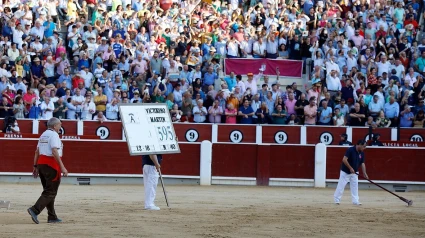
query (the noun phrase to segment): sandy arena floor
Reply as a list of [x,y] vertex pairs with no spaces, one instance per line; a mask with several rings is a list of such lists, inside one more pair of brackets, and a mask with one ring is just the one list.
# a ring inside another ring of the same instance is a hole
[[114,237],[182,237],[186,238],[197,237],[219,238],[224,237],[376,237],[425,237],[425,193],[419,192],[400,193],[405,197],[414,201],[414,207],[406,207],[402,201],[381,190],[361,190],[360,194],[363,205],[359,207],[351,205],[348,186],[344,195],[342,204],[338,206],[332,203],[333,189],[320,189],[256,187],[213,186],[209,187],[193,186],[167,186],[171,206],[170,210],[166,206],[160,186],[157,191],[157,205],[161,207],[161,211],[143,211],[143,186],[116,185],[112,186],[93,185],[89,186],[65,185],[61,186],[56,202],[57,213],[65,222],[61,224],[47,224],[47,215],[45,210],[39,217],[40,225],[34,224],[25,210],[35,202],[41,191],[41,185],[22,185],[0,184],[0,200],[10,200],[12,205],[10,210],[0,209],[0,238],[25,237],[99,237],[103,238]]

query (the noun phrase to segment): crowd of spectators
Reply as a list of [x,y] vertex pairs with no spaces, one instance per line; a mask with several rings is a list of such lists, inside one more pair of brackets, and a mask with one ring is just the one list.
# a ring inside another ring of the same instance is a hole
[[[0,118],[11,116],[18,118],[52,118],[90,120],[119,120],[117,103],[167,103],[173,121],[218,123],[314,125],[393,127],[424,127],[424,103],[425,41],[421,22],[423,3],[416,0],[406,1],[361,0],[357,1],[272,0],[252,1],[219,1],[172,0],[170,6],[147,0],[59,0],[4,0],[1,7],[0,66]],[[279,68],[274,76],[249,73],[245,76],[232,74],[222,76],[224,58],[262,58],[304,60],[306,69],[311,66],[311,88],[279,80]]]

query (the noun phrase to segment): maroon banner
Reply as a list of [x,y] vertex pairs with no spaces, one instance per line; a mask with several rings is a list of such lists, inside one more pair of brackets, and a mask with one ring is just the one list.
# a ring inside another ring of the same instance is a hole
[[280,76],[285,77],[293,77],[302,78],[302,73],[303,61],[292,60],[270,59],[247,59],[225,59],[225,70],[227,75],[233,72],[236,74],[245,75],[248,73],[258,74],[263,64],[267,65],[266,66],[266,70],[264,72],[265,75],[276,75],[276,69],[279,68]]

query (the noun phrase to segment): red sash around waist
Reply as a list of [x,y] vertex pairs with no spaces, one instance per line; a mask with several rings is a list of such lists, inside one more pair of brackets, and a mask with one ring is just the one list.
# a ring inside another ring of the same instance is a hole
[[44,164],[49,166],[57,171],[57,175],[56,176],[53,180],[54,181],[56,181],[60,179],[61,177],[61,170],[59,165],[55,158],[52,156],[40,155],[38,160],[38,164]]

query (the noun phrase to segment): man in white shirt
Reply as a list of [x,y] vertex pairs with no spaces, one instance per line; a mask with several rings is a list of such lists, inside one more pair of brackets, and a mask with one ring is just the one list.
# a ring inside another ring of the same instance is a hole
[[346,53],[348,54],[346,60],[347,64],[348,72],[351,72],[352,68],[358,68],[357,60],[358,59],[354,57],[352,51],[350,50]]
[[273,32],[270,32],[267,40],[266,49],[266,58],[276,59],[278,56],[278,41],[275,36]]
[[31,35],[33,40],[35,40],[37,37],[38,36],[41,41],[44,37],[44,33],[45,29],[44,28],[41,24],[41,22],[40,20],[36,20],[35,25],[30,31],[30,35]]
[[207,113],[207,111],[205,107],[203,107],[203,100],[199,99],[197,102],[197,106],[193,108],[194,120],[194,122],[200,123],[205,122]]
[[94,114],[96,110],[96,106],[92,100],[92,96],[91,95],[87,95],[85,99],[85,101],[82,105],[83,109],[81,117],[82,120],[92,120]]
[[61,128],[61,121],[56,118],[51,118],[47,123],[48,130],[45,131],[40,137],[35,154],[33,174],[34,178],[40,177],[43,187],[43,191],[40,197],[37,201],[34,206],[30,207],[27,211],[30,215],[34,223],[39,224],[37,216],[47,207],[48,212],[48,223],[59,223],[63,221],[58,218],[55,212],[54,203],[60,183],[61,172],[64,177],[68,176],[68,172],[61,159],[63,150],[63,146],[58,133]]
[[112,98],[111,102],[106,105],[106,118],[113,121],[118,120],[118,109],[117,100],[113,99]]
[[90,71],[89,73],[89,68],[87,68],[84,66],[82,66],[81,69],[80,73],[81,77],[85,80],[84,81],[85,88],[91,88],[91,83],[94,77],[92,73]]
[[241,75],[237,75],[236,78],[237,83],[235,87],[236,88],[237,86],[240,90],[241,94],[244,94],[245,90],[246,92],[246,88],[245,84],[242,80],[242,76]]
[[[376,63],[376,65],[378,69],[378,76],[382,76],[382,75],[385,71],[388,75],[390,72],[391,63],[387,61],[387,57],[384,52],[383,54],[382,52],[381,61]],[[379,55],[375,58],[378,59]]]
[[338,93],[337,92],[341,91],[342,86],[340,80],[336,71],[335,70],[331,70],[330,73],[329,72],[326,79],[327,89],[331,96],[333,96]]
[[48,96],[46,96],[40,106],[42,113],[42,119],[50,120],[53,116],[54,107],[54,103],[52,102]]
[[401,82],[401,79],[403,79],[405,75],[405,68],[401,63],[400,59],[396,59],[394,65],[391,66],[391,69],[395,69],[396,71],[395,77],[396,76],[397,76]]
[[266,54],[266,45],[263,41],[263,38],[259,36],[258,41],[256,41],[253,45],[253,57],[256,58],[264,58]]
[[84,96],[81,95],[81,90],[78,88],[75,89],[75,94],[76,95],[72,96],[71,102],[76,108],[76,112],[78,116],[78,118],[81,118],[82,110],[82,105],[84,102],[85,101]]
[[334,70],[339,73],[340,73],[340,69],[337,63],[335,63],[335,57],[333,56],[331,56],[330,60],[325,63],[326,67],[326,71],[329,72],[333,70]]
[[245,88],[251,88],[251,92],[253,96],[254,95],[257,94],[258,88],[257,83],[259,79],[263,76],[263,72],[261,70],[260,73],[254,77],[253,74],[254,73],[248,73],[247,76],[247,81],[243,82],[245,83]]

